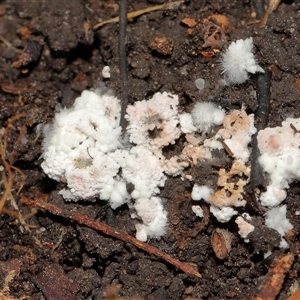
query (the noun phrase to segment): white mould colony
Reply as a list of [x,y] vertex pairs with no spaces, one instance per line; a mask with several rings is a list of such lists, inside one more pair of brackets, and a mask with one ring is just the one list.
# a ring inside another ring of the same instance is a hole
[[[219,168],[217,187],[194,184],[191,196],[194,201],[202,200],[210,204],[210,211],[220,223],[228,222],[233,216],[238,226],[241,237],[247,241],[247,235],[254,230],[250,217],[247,213],[239,214],[238,209],[246,205],[244,188],[249,181],[251,171],[249,160],[251,150],[249,144],[256,131],[254,124],[254,115],[248,115],[243,108],[227,112],[213,103],[207,102],[196,103],[191,113],[178,113],[178,96],[164,92],[155,94],[152,99],[139,101],[127,107],[127,141],[123,140],[119,124],[120,116],[120,101],[107,89],[101,88],[93,91],[85,91],[76,100],[72,108],[61,110],[55,117],[53,124],[44,128],[43,159],[42,168],[49,177],[66,183],[65,188],[59,192],[66,200],[107,200],[113,209],[126,203],[135,211],[130,215],[136,219],[136,237],[143,242],[152,237],[159,238],[166,233],[167,223],[167,213],[164,207],[164,200],[159,197],[160,188],[164,186],[167,176],[181,176],[182,180],[189,180],[193,182],[193,177],[185,172],[186,167],[196,165],[201,161],[211,161],[213,149],[223,149],[225,144],[230,151],[234,161],[230,169]],[[282,127],[266,128],[258,133],[258,144],[261,154],[259,160],[264,172],[269,175],[270,181],[266,191],[258,199],[263,206],[270,208],[266,215],[266,225],[278,231],[282,237],[292,226],[286,218],[286,205],[280,206],[286,195],[286,190],[291,182],[300,178],[300,120],[290,118],[282,123]],[[233,42],[223,55],[221,64],[226,84],[239,84],[248,79],[248,73],[265,72],[256,62],[252,50],[252,38]],[[175,143],[178,138],[184,135],[186,142],[181,154],[166,158],[162,151],[163,147]],[[195,205],[191,209],[200,217],[204,216],[200,206]],[[287,243],[282,239],[281,247],[287,247]],[[129,192],[128,183],[133,187]],[[279,215],[281,222],[277,222]]]

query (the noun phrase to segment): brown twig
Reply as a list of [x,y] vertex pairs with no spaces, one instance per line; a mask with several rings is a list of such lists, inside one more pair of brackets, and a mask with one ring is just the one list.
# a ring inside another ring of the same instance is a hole
[[293,264],[294,260],[294,254],[289,253],[283,255],[276,260],[266,276],[265,282],[259,290],[257,294],[250,300],[275,300],[281,289],[284,280],[286,275],[290,269]]
[[[12,169],[17,170],[23,177],[23,178],[25,182],[25,177],[22,171],[21,171],[17,168],[13,166],[11,166],[6,158],[7,142],[10,129],[13,127],[13,122],[18,119],[24,116],[22,115],[24,114],[17,114],[17,115],[9,119],[3,135],[0,140],[0,161],[1,161],[5,171],[7,174],[7,179],[5,174],[3,175],[5,179],[4,184],[5,188],[0,200],[0,212],[1,212],[5,204],[5,203],[9,196],[11,196],[11,192],[13,184],[13,176]],[[20,185],[22,186],[25,184],[23,183]]]
[[253,208],[257,207],[255,192],[257,188],[261,189],[267,185],[267,182],[263,172],[262,167],[258,161],[259,156],[261,155],[260,151],[258,147],[258,142],[257,138],[258,132],[266,127],[268,123],[270,108],[270,98],[271,80],[272,72],[267,68],[265,68],[265,72],[258,75],[257,78],[257,94],[258,108],[255,115],[257,124],[256,123],[257,133],[253,136],[251,144],[252,144],[252,151],[250,157],[251,164],[251,168],[250,183],[249,182],[251,199],[255,201],[251,203]]
[[[184,2],[186,0],[178,0],[180,1],[175,1],[175,3],[172,3],[172,2],[164,4],[152,6],[147,8],[136,11],[131,12],[127,14],[127,19],[132,19],[141,15],[154,11],[164,9],[172,9],[177,3],[179,4]],[[97,24],[93,27],[93,30],[98,30],[98,29],[106,24],[119,22],[119,16],[113,18],[112,19],[106,20]]]
[[265,12],[258,25],[259,28],[261,28],[265,26],[267,22],[268,18],[268,17],[272,12],[276,10],[281,2],[281,0],[269,0],[269,3],[267,8]]
[[66,211],[54,205],[44,202],[37,200],[32,200],[26,197],[22,197],[21,202],[22,203],[35,208],[44,209],[49,212],[55,215],[64,217],[99,231],[107,235],[123,241],[123,242],[130,243],[142,250],[162,259],[173,265],[185,273],[189,275],[193,275],[200,278],[201,274],[189,264],[180,261],[152,246],[136,239],[125,232],[121,230],[112,228],[106,224],[101,222],[95,221],[82,214],[68,211]]

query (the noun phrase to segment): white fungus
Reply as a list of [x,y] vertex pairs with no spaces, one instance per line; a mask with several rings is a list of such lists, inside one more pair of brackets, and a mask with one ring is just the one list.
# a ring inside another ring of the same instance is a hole
[[[286,121],[282,122],[282,127],[269,128],[259,131],[257,138],[258,142],[258,146],[261,153],[259,160],[264,172],[268,173],[270,178],[270,183],[267,187],[267,190],[260,197],[261,205],[272,207],[279,205],[286,197],[286,193],[285,189],[289,187],[289,184],[295,180],[300,179],[300,119],[296,119],[288,118]],[[291,127],[292,125],[297,131],[297,132]]]
[[179,102],[177,95],[173,95],[165,92],[163,93],[156,93],[153,98],[147,101],[146,100],[135,102],[133,106],[128,106],[126,118],[129,123],[127,130],[130,136],[130,141],[138,145],[146,145],[153,149],[160,149],[165,146],[170,144],[174,144],[176,139],[180,137],[181,131],[177,126],[179,122],[179,119],[177,106]]
[[[180,130],[177,126],[179,118],[177,112],[178,97],[166,93],[162,94],[155,94],[153,100],[143,101],[137,105],[128,108],[129,112],[135,113],[136,121],[132,114],[129,126],[130,139],[138,146],[132,145],[125,149],[121,141],[121,129],[119,125],[120,115],[120,102],[109,90],[102,88],[95,91],[84,91],[81,96],[76,99],[73,108],[65,109],[56,114],[53,125],[46,127],[44,131],[43,158],[42,168],[50,178],[68,183],[66,187],[59,192],[67,200],[94,200],[98,198],[109,201],[111,208],[116,208],[132,199],[137,199],[136,206],[139,210],[138,214],[146,224],[140,224],[146,236],[158,238],[165,233],[166,219],[166,213],[159,198],[152,197],[160,192],[159,188],[164,186],[166,178],[164,171],[165,160],[159,149],[154,155],[153,145],[159,147],[173,143],[180,134]],[[143,127],[141,131],[154,127],[162,130],[162,136],[146,139],[134,129],[135,125]],[[139,199],[147,199],[149,211],[147,217],[140,213]],[[126,187],[130,183],[134,189],[129,194]],[[148,220],[153,212],[153,220]],[[138,118],[142,115],[142,120]]]
[[197,205],[193,205],[192,207],[192,211],[196,214],[195,215],[201,218],[203,218],[204,214],[203,209],[202,210],[201,206]]
[[143,146],[137,146],[130,149],[128,154],[125,158],[124,164],[122,167],[122,177],[128,182],[134,184],[134,189],[131,195],[134,198],[146,197],[149,198],[153,195],[159,193],[159,187],[163,187],[166,180],[166,176],[163,173],[164,170],[161,165],[162,161],[155,155],[149,150]]
[[189,164],[184,158],[185,157],[181,155],[179,156],[176,155],[167,160],[165,160],[165,163],[163,167],[165,173],[174,177],[179,175],[183,176],[183,171],[187,166],[188,168]]
[[167,216],[167,212],[164,210],[161,199],[157,197],[152,197],[148,198],[140,198],[136,200],[134,206],[138,216],[143,220],[143,224],[136,224],[136,238],[140,240],[145,242],[147,240],[147,236],[154,237],[158,238],[162,236],[166,233]]
[[[156,93],[152,99],[140,101],[128,106],[126,117],[128,121],[127,133],[131,144],[125,144],[121,138],[120,115],[120,102],[109,90],[101,88],[95,91],[85,91],[76,99],[73,107],[69,109],[62,109],[55,117],[53,125],[44,126],[43,160],[42,167],[49,177],[67,184],[59,193],[67,200],[94,200],[98,198],[108,201],[113,210],[126,202],[134,209],[141,222],[136,225],[136,237],[144,242],[150,237],[158,238],[165,234],[167,223],[167,213],[164,209],[162,200],[157,196],[167,180],[166,174],[194,180],[192,175],[183,171],[186,167],[195,165],[202,160],[212,160],[212,148],[221,149],[223,144],[217,140],[222,140],[232,152],[234,160],[231,167],[226,169],[220,168],[216,191],[207,185],[194,184],[191,196],[194,201],[203,200],[210,204],[210,211],[219,222],[225,223],[238,213],[233,207],[244,207],[244,186],[248,183],[250,171],[248,163],[250,153],[249,144],[255,131],[253,115],[247,115],[244,109],[231,111],[225,117],[225,111],[214,104],[207,102],[197,103],[191,113],[178,113],[178,96],[167,93]],[[261,154],[259,161],[264,171],[269,174],[270,182],[260,199],[262,205],[274,207],[286,198],[286,189],[293,180],[300,179],[300,119],[287,119],[281,127],[267,128],[258,133],[258,144]],[[286,218],[286,205],[266,213],[266,225],[277,230],[283,236],[292,226]],[[181,134],[185,134],[184,145],[181,152],[167,158],[163,154],[163,147],[175,143]],[[249,232],[254,230],[247,215],[236,219],[241,237],[246,238]],[[222,127],[211,139],[205,139],[205,135],[212,131],[213,125]],[[199,205],[191,208],[197,216],[202,217],[203,213]],[[286,247],[286,241],[282,240],[282,247]],[[246,76],[250,70],[245,68]],[[235,47],[241,43],[237,41]],[[256,66],[258,72],[260,67]]]
[[[109,93],[100,96],[96,92],[84,91],[81,96],[77,98],[72,108],[68,109],[63,109],[60,113],[56,114],[53,125],[44,132],[45,136],[43,144],[44,152],[42,156],[44,160],[42,167],[44,171],[49,177],[58,181],[63,180],[67,181],[71,190],[73,189],[76,197],[86,198],[92,196],[92,189],[101,190],[101,183],[96,182],[97,175],[101,175],[104,182],[110,182],[104,178],[114,176],[118,171],[119,167],[106,153],[117,149],[121,145],[119,141],[121,130],[119,123],[120,106],[119,100]],[[96,168],[103,163],[108,166],[99,170]],[[91,189],[82,190],[83,186],[91,184]],[[107,114],[107,109],[109,103],[109,114]]]
[[270,228],[271,228],[277,231],[281,236],[282,237],[280,245],[281,248],[288,248],[288,244],[287,243],[283,238],[286,233],[294,227],[292,225],[286,217],[287,205],[282,205],[284,206],[274,208],[270,210],[265,214],[266,216],[265,224]]
[[220,129],[215,137],[221,137],[224,142],[229,148],[232,153],[234,158],[242,160],[244,163],[248,161],[250,155],[250,151],[248,145],[251,141],[252,135],[256,133],[256,129],[254,125],[254,114],[247,115],[246,111],[243,109],[241,110],[234,110],[227,114],[224,119],[223,124],[223,128]]
[[194,201],[198,201],[202,199],[209,203],[210,199],[211,194],[212,196],[213,190],[213,189],[208,186],[204,185],[201,186],[197,184],[194,184],[192,192],[191,197]]
[[240,39],[236,41],[231,43],[227,50],[222,54],[221,61],[222,74],[226,75],[225,76],[225,80],[228,85],[235,84],[240,84],[248,80],[248,73],[253,73],[259,72],[264,73],[264,70],[258,65],[252,52],[253,44],[253,37],[244,40]]
[[218,221],[222,223],[226,223],[230,221],[230,220],[233,216],[238,214],[238,212],[231,207],[224,207],[220,208],[214,205],[211,205],[210,208],[210,212],[215,216]]
[[210,102],[198,102],[200,103],[196,103],[191,113],[193,121],[194,126],[204,135],[210,131],[213,126],[217,125],[221,125],[225,116],[225,114],[224,110],[217,107],[217,106]]
[[107,79],[111,77],[110,71],[110,67],[109,66],[105,66],[102,70],[102,77],[105,79]]
[[191,133],[197,130],[195,126],[193,124],[193,120],[191,114],[187,113],[184,113],[179,115],[179,120],[181,128],[181,131],[184,133]]
[[241,237],[247,242],[248,242],[247,237],[249,234],[250,233],[254,231],[255,227],[244,219],[243,217],[239,216],[238,216],[235,221],[235,222],[238,226],[239,227],[239,231],[238,232]]

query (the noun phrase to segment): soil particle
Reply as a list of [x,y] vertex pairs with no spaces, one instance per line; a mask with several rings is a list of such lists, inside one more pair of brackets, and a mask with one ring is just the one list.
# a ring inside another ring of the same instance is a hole
[[120,281],[125,289],[129,293],[124,294],[124,296],[130,296],[130,286],[139,286],[141,290],[141,295],[139,296],[145,297],[155,290],[163,290],[171,284],[171,279],[169,275],[169,272],[164,264],[155,261],[151,261],[147,259],[139,259],[136,273],[134,275],[124,274],[120,274]]
[[65,275],[63,270],[61,266],[56,264],[52,264],[51,266],[45,268],[45,270],[37,275],[32,277],[33,280],[37,285],[43,292],[47,299],[52,300],[70,300],[74,299],[74,295],[78,289],[78,284],[74,283]]
[[95,231],[91,229],[83,227],[79,228],[80,240],[85,243],[85,248],[88,253],[97,254],[101,260],[103,260],[107,259],[112,255],[120,255],[124,253],[124,249],[123,242],[117,241],[112,240],[111,238],[107,238],[100,235]]
[[168,55],[172,54],[173,48],[174,46],[172,40],[164,36],[158,36],[154,37],[150,44],[150,48],[153,50],[157,51],[159,53],[164,55]]
[[60,1],[56,0],[51,2],[47,1],[41,3],[40,12],[35,16],[39,16],[37,21],[38,25],[36,29],[42,33],[48,41],[50,48],[56,51],[68,51],[76,47],[79,42],[91,43],[93,40],[85,40],[84,29],[84,13],[85,9],[81,1],[77,0],[73,1]]
[[79,287],[82,292],[83,299],[86,299],[90,293],[92,291],[101,285],[101,278],[98,274],[94,269],[83,270],[82,268],[75,268],[77,269],[71,270],[68,274],[68,278],[76,282],[78,278],[81,278]]
[[[20,55],[18,61],[14,62],[12,65],[13,67],[18,68],[24,67],[34,63],[38,61],[41,51],[42,46],[40,43],[33,41],[29,41],[26,45],[24,49]],[[23,73],[25,73],[29,71],[27,69],[23,69]]]
[[261,251],[266,253],[267,252],[277,246],[278,247],[280,243],[281,238],[278,232],[265,226],[260,227],[262,228],[257,227],[254,231],[249,234],[248,237],[254,247],[254,251],[256,252]]
[[147,55],[143,55],[139,54],[141,55],[133,55],[133,56],[129,58],[129,62],[133,70],[132,71],[132,75],[137,78],[142,79],[144,79],[148,77],[150,73],[151,70],[149,62],[149,56]]

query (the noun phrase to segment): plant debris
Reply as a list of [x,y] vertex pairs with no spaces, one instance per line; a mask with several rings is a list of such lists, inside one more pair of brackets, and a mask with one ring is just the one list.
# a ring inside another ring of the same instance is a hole
[[294,254],[290,253],[282,255],[276,259],[265,277],[265,281],[263,285],[255,296],[250,299],[252,300],[275,300],[282,286],[284,280],[287,273],[290,269],[294,261]]
[[70,219],[79,223],[90,227],[110,236],[123,241],[128,242],[145,251],[156,256],[165,260],[189,275],[192,275],[197,277],[201,277],[200,273],[193,267],[189,264],[181,262],[167,254],[162,252],[156,248],[146,243],[140,241],[120,230],[114,229],[107,225],[101,222],[96,222],[81,214],[65,211],[51,204],[46,203],[38,200],[31,200],[27,198],[23,197],[20,202],[35,208],[44,209],[56,215],[61,216]]

